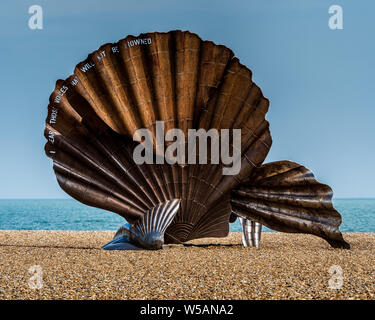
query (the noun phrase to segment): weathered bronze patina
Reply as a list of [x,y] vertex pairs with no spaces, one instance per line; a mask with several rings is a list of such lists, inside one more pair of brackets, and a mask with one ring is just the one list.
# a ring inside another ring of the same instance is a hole
[[[69,195],[85,204],[114,212],[125,218],[132,227],[124,233],[124,243],[133,239],[133,245],[154,249],[160,248],[163,243],[181,243],[201,237],[226,237],[229,231],[229,220],[234,221],[237,216],[254,222],[255,227],[243,231],[253,233],[247,243],[259,244],[260,231],[259,223],[279,231],[309,233],[322,237],[335,247],[348,247],[339,230],[341,217],[331,204],[332,191],[329,187],[316,181],[309,170],[295,163],[284,161],[262,165],[271,146],[272,141],[266,115],[270,103],[252,80],[252,72],[241,63],[227,47],[202,40],[191,32],[172,31],[167,33],[147,33],[137,37],[129,36],[114,44],[105,44],[76,66],[74,74],[65,80],[58,80],[50,98],[45,134],[48,141],[45,147],[46,154],[53,159],[53,167],[59,184]],[[222,175],[223,164],[196,164],[180,165],[158,164],[136,165],[132,156],[136,143],[132,141],[134,133],[141,128],[149,128],[155,137],[155,121],[164,121],[165,129],[178,128],[187,133],[189,129],[241,129],[241,171],[236,175]],[[167,211],[168,226],[163,218]],[[119,242],[117,233],[116,248]]]

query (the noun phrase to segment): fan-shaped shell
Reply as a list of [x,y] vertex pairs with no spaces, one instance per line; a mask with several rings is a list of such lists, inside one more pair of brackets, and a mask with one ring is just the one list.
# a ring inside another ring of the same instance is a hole
[[[251,71],[239,62],[230,49],[209,41],[203,41],[196,35],[189,32],[173,31],[166,33],[147,33],[137,37],[129,36],[113,44],[105,44],[88,56],[86,60],[77,65],[72,76],[65,80],[59,80],[50,98],[45,134],[48,141],[45,148],[46,154],[53,159],[55,173],[61,187],[74,198],[86,204],[118,213],[131,223],[137,223],[150,209],[173,199],[181,199],[180,209],[165,233],[165,242],[181,242],[201,237],[218,237],[227,235],[231,210],[229,200],[231,190],[249,177],[252,171],[264,161],[271,144],[271,137],[265,115],[268,109],[268,102],[257,85],[253,83]],[[165,122],[165,130],[178,127],[186,133],[191,128],[241,129],[242,155],[240,174],[232,176],[222,176],[223,164],[191,165],[146,164],[136,165],[131,155],[135,146],[132,138],[137,129],[146,128],[152,130],[155,140],[155,123],[160,120]]]
[[332,189],[327,185],[319,183],[310,170],[299,164],[289,161],[278,161],[265,164],[254,170],[248,180],[232,191],[231,206],[234,213],[238,216],[255,221],[275,230],[293,233],[308,233],[316,235],[324,239],[333,247],[348,248],[351,246],[343,239],[339,227],[342,221],[341,215],[335,210],[332,204]]

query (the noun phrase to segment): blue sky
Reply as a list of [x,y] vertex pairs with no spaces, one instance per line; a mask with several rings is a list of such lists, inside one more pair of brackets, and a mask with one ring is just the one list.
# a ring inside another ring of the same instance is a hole
[[[0,83],[0,198],[69,198],[57,185],[50,160],[44,154],[45,139],[43,133],[49,96],[58,78],[65,78],[73,72],[74,66],[103,43],[115,42],[129,34],[177,29],[190,30],[204,38],[230,47],[241,61],[252,69],[254,80],[270,100],[270,109],[267,117],[270,122],[273,144],[266,162],[286,159],[301,163],[313,171],[318,179],[332,187],[336,197],[375,197],[375,124],[374,94],[375,90],[374,70],[375,44],[373,40],[375,1],[316,0],[188,1],[153,0],[121,1],[110,0],[102,1],[14,0],[2,0],[0,6],[0,68],[1,72]],[[344,30],[330,30],[328,26],[328,7],[336,4],[341,5],[344,13]],[[42,6],[44,13],[44,30],[30,30],[28,26],[28,8],[34,4]]]

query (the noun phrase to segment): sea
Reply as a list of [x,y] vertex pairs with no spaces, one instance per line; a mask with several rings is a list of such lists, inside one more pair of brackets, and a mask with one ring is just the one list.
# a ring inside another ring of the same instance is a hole
[[[87,206],[73,199],[0,199],[0,229],[5,230],[117,230],[125,221],[122,217],[112,212]],[[333,199],[334,207],[341,213],[343,222],[339,229],[343,232],[375,232],[375,199]],[[238,220],[234,223],[230,225],[230,231],[235,232],[242,231]],[[270,229],[263,227],[263,231],[273,232]]]

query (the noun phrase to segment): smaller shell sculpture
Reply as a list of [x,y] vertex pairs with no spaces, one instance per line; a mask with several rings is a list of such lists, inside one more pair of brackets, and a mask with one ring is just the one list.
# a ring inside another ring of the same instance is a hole
[[[263,164],[271,146],[272,141],[266,114],[270,103],[252,80],[252,72],[240,62],[229,48],[206,41],[191,32],[172,31],[165,33],[156,32],[127,37],[116,43],[103,45],[75,67],[74,74],[64,80],[58,80],[49,101],[45,132],[46,142],[45,152],[53,161],[53,168],[59,184],[64,191],[82,203],[117,213],[127,221],[103,249],[160,249],[164,243],[182,243],[199,238],[228,236],[230,222],[240,218],[245,246],[259,246],[262,225],[281,232],[307,233],[322,237],[333,247],[350,248],[340,232],[341,216],[332,206],[332,189],[318,182],[309,170],[298,164],[288,161]],[[194,162],[171,163],[165,160],[175,157],[173,152],[167,157],[168,148],[174,144],[164,135],[171,129],[178,129],[183,136],[180,150],[186,150],[184,158],[199,158],[203,153],[200,140],[195,153],[188,148],[190,130],[207,132],[216,131],[223,139],[224,132],[239,133],[240,146],[236,147],[233,137],[228,140],[229,145],[239,153],[239,170],[231,175],[223,174],[229,164],[222,159],[212,161],[212,151],[215,146],[211,139],[206,151],[210,156],[208,163]],[[141,130],[148,130],[154,154],[150,162],[138,163],[133,156],[140,146],[146,144]],[[159,147],[160,129],[166,144]]]
[[167,201],[155,207],[147,212],[134,226],[127,223],[118,230],[115,235],[113,240],[106,244],[101,248],[108,250],[127,250],[131,249],[144,248],[152,250],[161,249],[164,242],[164,234],[166,229],[170,224],[175,216],[179,208],[180,200],[176,199],[171,201]]
[[333,247],[349,248],[349,244],[344,241],[341,233],[338,228],[342,221],[341,216],[332,206],[332,191],[330,187],[317,181],[311,171],[299,164],[288,161],[279,161],[263,165],[255,170],[247,182],[240,185],[232,192],[231,204],[232,212],[237,216],[253,222],[250,226],[247,221],[242,223],[242,229],[245,238],[244,242],[252,246],[258,246],[260,238],[260,228],[259,224],[264,225],[274,230],[292,233],[307,233],[316,235],[326,240]]

